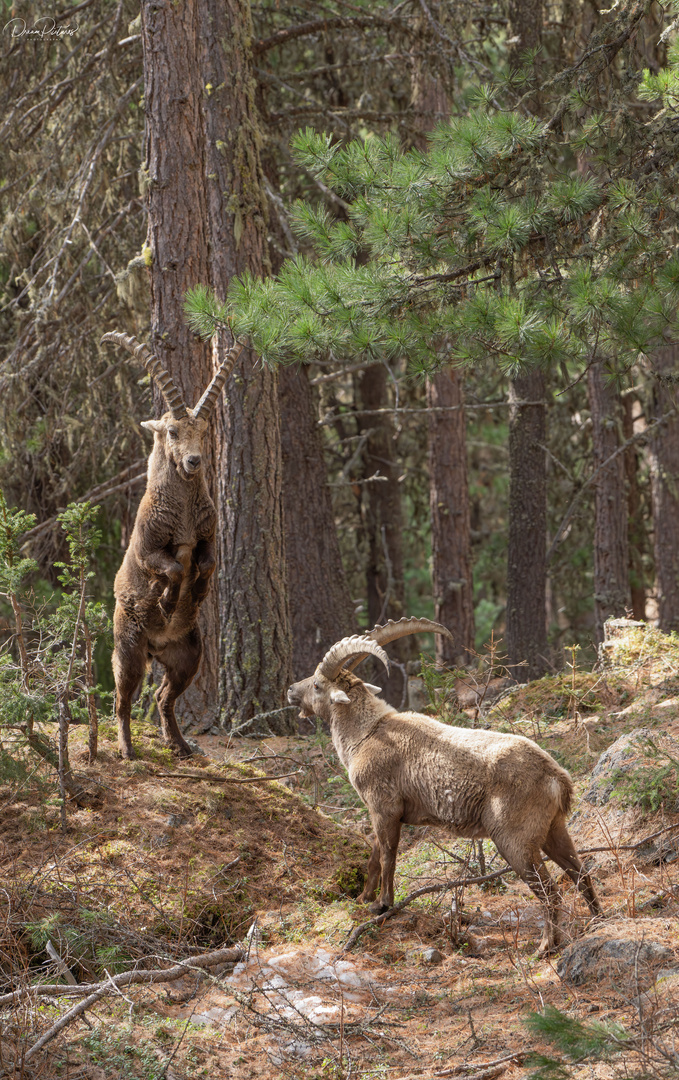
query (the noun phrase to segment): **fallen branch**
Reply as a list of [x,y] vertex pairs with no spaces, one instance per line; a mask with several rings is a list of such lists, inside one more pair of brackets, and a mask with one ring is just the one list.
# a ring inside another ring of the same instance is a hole
[[194,970],[200,970],[226,962],[235,962],[243,958],[244,952],[238,947],[219,950],[181,962],[167,969],[156,969],[123,973],[99,983],[79,986],[53,985],[36,985],[22,988],[14,993],[0,997],[0,1005],[15,1002],[29,996],[79,996],[87,994],[85,998],[67,1012],[27,1051],[24,1060],[29,1060],[71,1022],[107,994],[124,986],[173,981]]
[[578,854],[581,855],[599,852],[606,852],[620,850],[636,850],[657,837],[663,834],[679,828],[679,821],[677,823],[667,826],[645,837],[641,840],[633,844],[624,844],[608,845],[586,849],[578,850]]
[[[466,1080],[490,1080],[504,1072],[510,1064],[521,1064],[534,1051],[526,1050],[509,1054],[490,1062],[468,1063],[461,1063],[450,1068],[441,1070],[431,1073],[432,1078],[462,1077]],[[414,1073],[399,1077],[395,1080],[419,1080]]]
[[462,1076],[471,1080],[490,1080],[491,1076],[496,1076],[512,1063],[521,1064],[532,1051],[526,1050],[508,1054],[489,1062],[463,1063],[445,1070],[437,1071],[433,1076],[442,1077]]
[[427,886],[423,886],[407,896],[404,900],[394,905],[385,912],[370,919],[354,928],[340,952],[345,953],[351,950],[365,931],[374,925],[380,924],[396,915],[413,901],[423,895],[427,894],[444,892],[454,889],[487,882],[499,878],[512,871],[512,867],[506,867],[490,874]]
[[282,780],[282,779],[298,775],[303,770],[299,769],[292,772],[275,776],[268,775],[246,778],[235,778],[219,776],[212,773],[188,772],[158,773],[151,774],[158,778],[178,778],[192,780],[205,780],[220,783],[226,783],[243,784]]

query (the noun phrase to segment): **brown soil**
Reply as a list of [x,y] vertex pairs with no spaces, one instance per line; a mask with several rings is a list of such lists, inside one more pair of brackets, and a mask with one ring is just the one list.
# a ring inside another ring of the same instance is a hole
[[[531,1049],[562,1059],[562,1051],[531,1032],[526,1019],[550,1005],[583,1022],[614,1022],[635,1033],[639,1023],[639,977],[572,987],[557,976],[558,956],[538,961],[534,953],[541,934],[541,904],[514,877],[453,896],[464,916],[451,915],[451,894],[420,898],[391,920],[366,932],[350,954],[340,953],[350,929],[368,915],[353,899],[360,890],[368,853],[366,816],[324,735],[230,742],[222,735],[199,738],[204,755],[179,765],[161,745],[152,727],[134,734],[140,760],[125,764],[115,757],[112,728],[103,726],[98,765],[83,764],[86,733],[77,727],[71,733],[71,761],[79,774],[100,785],[97,806],[68,812],[68,831],[62,834],[52,777],[38,776],[0,788],[0,886],[4,904],[0,964],[4,989],[58,976],[45,951],[48,938],[80,983],[137,965],[151,967],[247,939],[249,958],[240,967],[106,997],[56,1038],[22,1070],[22,1055],[67,1007],[51,998],[37,1011],[26,999],[19,1008],[0,1007],[0,1067],[11,1077],[123,1078],[192,1077],[386,1078],[455,1076],[527,1078],[536,1068],[521,1056]],[[646,813],[615,800],[600,808],[579,802],[571,831],[580,849],[605,848],[587,855],[607,916],[594,927],[570,881],[562,882],[568,936],[625,937],[667,945],[679,960],[679,904],[672,894],[679,862],[652,866],[647,851],[621,849],[679,820],[673,806]],[[492,708],[493,726],[510,726],[537,739],[572,770],[581,793],[599,753],[623,731],[641,726],[679,737],[679,700],[649,668],[599,693],[593,710],[567,703],[553,718],[540,704],[540,683],[549,701],[560,700],[552,679],[533,684],[522,711],[519,692]],[[398,900],[421,885],[478,873],[478,849],[429,830],[405,829],[397,870]],[[566,1073],[584,1080],[634,1071],[635,1054],[630,1050],[606,1063],[565,1064]],[[487,871],[499,865],[490,843],[484,846]],[[438,949],[442,962],[426,962],[429,948]],[[279,782],[261,781],[260,776],[290,774]],[[213,779],[186,776],[203,771]]]

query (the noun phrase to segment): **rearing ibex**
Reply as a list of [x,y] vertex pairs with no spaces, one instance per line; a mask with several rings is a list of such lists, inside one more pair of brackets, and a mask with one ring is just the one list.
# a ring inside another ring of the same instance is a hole
[[[327,652],[312,676],[290,687],[287,699],[307,716],[317,715],[330,723],[332,740],[352,784],[369,810],[375,836],[361,901],[372,902],[371,911],[379,915],[393,904],[395,864],[402,824],[444,826],[455,836],[474,838],[490,837],[507,862],[545,904],[545,927],[538,953],[545,955],[560,942],[560,902],[558,890],[543,863],[543,852],[572,877],[595,916],[602,910],[590,878],[582,866],[565,824],[574,788],[569,774],[535,743],[523,736],[448,726],[420,713],[399,713],[375,696],[379,689],[361,681],[350,670],[371,652],[388,667],[389,662],[382,646],[406,634],[424,631],[450,634],[443,626],[425,619],[407,619],[376,627],[370,634],[342,639]],[[380,899],[374,900],[381,877]]]
[[184,757],[192,754],[179,729],[174,712],[175,699],[191,684],[200,664],[202,641],[196,618],[215,568],[214,541],[217,515],[202,472],[202,449],[209,421],[219,395],[244,346],[236,345],[226,356],[210,384],[193,409],[187,408],[172,378],[148,347],[121,333],[108,333],[101,339],[127,348],[146,368],[162,392],[170,410],[159,419],[142,422],[143,427],[154,432],[154,446],[149,458],[147,488],[141,499],[128,549],[115,579],[114,646],[112,661],[116,688],[119,751],[123,758],[133,758],[130,728],[131,701],[140,686],[148,663],[155,658],[166,668],[156,696],[164,739]]

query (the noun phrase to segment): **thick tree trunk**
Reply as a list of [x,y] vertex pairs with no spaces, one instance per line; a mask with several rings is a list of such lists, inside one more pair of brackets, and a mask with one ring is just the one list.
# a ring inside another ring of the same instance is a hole
[[660,630],[679,632],[679,492],[679,417],[676,410],[676,383],[671,384],[665,380],[679,371],[679,347],[667,346],[654,355],[655,367],[659,377],[655,391],[655,417],[666,417],[664,424],[654,431],[651,443],[654,545],[659,622]]
[[[628,535],[627,528],[627,502],[624,455],[620,453],[598,475],[595,481],[594,588],[595,638],[598,645],[604,638],[603,622],[610,617],[624,616],[630,603]],[[607,384],[602,362],[598,361],[590,366],[588,373],[588,393],[592,420],[593,468],[598,469],[620,446],[621,411],[619,395]]]
[[322,435],[317,423],[314,388],[310,386],[306,368],[289,367],[279,370],[279,397],[281,421],[283,470],[283,508],[291,625],[293,640],[293,676],[296,681],[310,675],[328,648],[342,637],[355,631],[354,606],[350,597],[340,553],[325,465]]
[[[384,478],[365,484],[363,520],[368,552],[366,576],[369,627],[391,618],[397,620],[406,615],[404,604],[405,595],[403,549],[403,525],[399,468],[394,452],[393,427],[387,415],[359,417],[359,428],[367,437],[364,453],[364,474],[366,479],[378,474]],[[366,410],[375,410],[387,407],[387,373],[383,364],[376,364],[366,368],[360,380],[361,407]],[[385,686],[385,699],[398,706],[402,704],[406,676],[401,668],[393,666]],[[411,636],[393,642],[388,651],[401,667],[418,653],[416,642]]]
[[[450,411],[427,413],[432,551],[432,584],[436,618],[453,633],[453,642],[442,636],[436,636],[436,660],[439,665],[454,666],[466,664],[472,659],[475,641],[469,496],[463,378],[459,370],[445,369],[427,381],[426,399],[428,407],[453,407]],[[431,128],[449,112],[448,94],[442,81],[431,77],[426,56],[418,49],[412,59],[412,101],[417,111],[430,116],[429,124],[423,119],[423,127]],[[424,152],[429,144],[423,130],[412,142]]]
[[[514,677],[521,681],[540,677],[547,669],[546,582],[546,476],[544,444],[546,439],[545,396],[544,375],[536,369],[516,379],[510,385],[510,421],[509,444],[510,476],[506,634],[510,668]],[[522,405],[521,401],[534,403]]]
[[[292,678],[281,495],[282,469],[276,374],[259,364],[249,352],[228,385],[217,414],[217,449],[219,458],[218,505],[219,610],[221,629],[221,706],[224,723],[238,726],[261,713],[275,713],[265,718],[263,726],[275,731],[295,730],[296,718],[285,705],[285,692]],[[255,84],[251,54],[252,28],[249,4],[240,0],[205,0],[206,16],[202,29],[204,48],[201,71],[206,132],[206,179],[208,194],[211,284],[223,296],[231,277],[246,270],[261,275],[267,271],[266,199],[259,151],[261,137],[255,101]]]
[[[247,268],[256,275],[267,271],[265,205],[259,157],[259,134],[250,48],[252,33],[249,4],[232,0],[185,0],[184,4],[159,6],[148,0],[142,6],[147,122],[147,183],[152,276],[154,342],[191,405],[208,381],[229,340],[214,340],[211,351],[192,341],[182,315],[185,289],[202,282],[224,296],[231,276]],[[216,482],[218,562],[215,583],[202,607],[204,658],[201,672],[183,701],[197,697],[194,714],[208,718],[221,710],[226,722],[239,724],[260,712],[280,709],[290,677],[290,640],[285,591],[285,567],[282,530],[280,438],[275,374],[256,365],[254,356],[246,352],[215,411],[215,452],[207,475]],[[280,713],[284,727],[289,726],[290,710]]]
[[[146,131],[146,157],[142,180],[146,195],[150,257],[152,346],[178,385],[188,405],[193,405],[212,376],[210,349],[191,335],[183,314],[184,294],[189,287],[209,280],[208,245],[208,217],[203,164],[205,156],[201,103],[202,85],[201,3],[195,0],[179,5],[160,6],[148,0],[141,6],[144,67]],[[219,630],[216,591],[213,586],[201,608],[200,623],[203,639],[203,662],[195,680],[177,704],[176,713],[183,722],[216,720],[218,713]],[[214,497],[216,453],[213,445],[205,447],[207,483]],[[154,398],[158,416],[167,410],[164,400],[154,387]]]
[[427,404],[428,408],[453,407],[453,412],[428,412],[428,428],[433,587],[436,619],[451,630],[455,641],[436,635],[436,658],[438,663],[452,666],[465,664],[471,660],[474,647],[474,620],[466,434],[463,381],[459,371],[448,369],[438,373],[427,383]]
[[[638,475],[638,455],[636,446],[633,442],[625,451],[625,472],[627,483],[628,508],[629,564],[629,574],[632,614],[635,620],[645,620],[646,598],[644,580],[643,559],[645,543],[645,528],[639,490]],[[634,399],[630,393],[623,398],[623,437],[626,442],[634,435],[634,421],[633,417]]]

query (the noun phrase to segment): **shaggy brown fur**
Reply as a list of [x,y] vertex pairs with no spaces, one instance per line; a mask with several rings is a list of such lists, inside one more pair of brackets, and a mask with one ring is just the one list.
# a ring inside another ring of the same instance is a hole
[[146,421],[141,425],[154,433],[154,446],[149,459],[147,488],[139,507],[130,543],[115,581],[114,648],[112,660],[115,680],[120,756],[133,758],[130,728],[131,703],[140,686],[148,663],[156,658],[166,669],[156,696],[164,739],[184,757],[192,753],[180,731],[173,711],[176,698],[191,684],[200,664],[202,641],[196,618],[215,568],[214,540],[217,516],[202,473],[203,444],[217,400],[244,346],[237,342],[223,358],[212,380],[193,409],[188,409],[171,375],[148,347],[126,334],[111,331],[101,339],[126,348],[147,370],[164,396],[170,410],[159,420]]
[[133,758],[130,728],[131,703],[141,684],[148,663],[156,658],[166,669],[156,696],[164,738],[185,757],[192,753],[181,733],[174,714],[174,702],[193,680],[200,663],[202,644],[196,618],[215,567],[214,545],[216,513],[202,473],[202,445],[208,426],[207,420],[195,419],[190,410],[180,421],[167,412],[160,420],[146,422],[142,425],[154,432],[154,446],[149,459],[147,489],[140,503],[130,543],[114,584],[115,595],[113,668],[116,684],[116,708],[119,732],[119,750],[123,758]]
[[307,716],[317,715],[330,724],[333,743],[352,784],[368,808],[375,835],[361,901],[374,901],[381,877],[380,899],[371,905],[371,912],[382,913],[394,903],[393,879],[402,824],[443,826],[455,837],[490,838],[513,869],[545,904],[545,927],[538,954],[545,955],[559,943],[560,900],[556,886],[543,864],[543,852],[570,876],[584,896],[593,915],[602,911],[590,878],[583,868],[565,825],[574,788],[569,774],[535,743],[523,736],[451,727],[422,714],[396,712],[346,668],[331,680],[322,675],[323,660],[313,676],[290,687],[287,698]]

